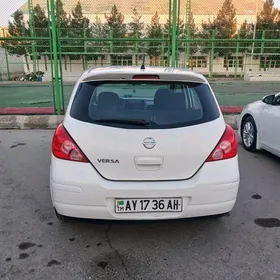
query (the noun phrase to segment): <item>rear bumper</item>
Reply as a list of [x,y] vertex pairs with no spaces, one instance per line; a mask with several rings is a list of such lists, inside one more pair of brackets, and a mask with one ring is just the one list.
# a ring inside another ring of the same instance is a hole
[[[231,211],[235,204],[239,187],[239,180],[238,157],[232,159],[216,162],[206,163],[194,177],[188,180],[180,181],[148,182],[114,182],[103,179],[94,169],[90,164],[65,161],[52,157],[50,180],[51,194],[53,205],[59,213],[66,216],[82,218],[103,219],[138,220],[171,219],[204,216],[225,213]],[[183,197],[183,211],[179,213],[129,213],[115,214],[115,198],[162,198],[164,197]]]

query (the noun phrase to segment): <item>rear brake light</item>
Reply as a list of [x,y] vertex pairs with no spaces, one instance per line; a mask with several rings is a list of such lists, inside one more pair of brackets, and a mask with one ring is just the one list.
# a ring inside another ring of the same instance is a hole
[[237,139],[234,130],[228,125],[226,125],[226,129],[224,134],[223,136],[214,150],[208,158],[206,162],[209,162],[223,160],[232,158],[236,156],[237,155],[238,147]]
[[159,79],[161,78],[157,75],[134,75],[132,79],[145,80],[150,80]]
[[74,142],[63,126],[64,125],[60,124],[57,129],[54,135],[52,145],[52,151],[54,156],[61,159],[80,162],[88,162],[87,158],[85,156],[80,150]]

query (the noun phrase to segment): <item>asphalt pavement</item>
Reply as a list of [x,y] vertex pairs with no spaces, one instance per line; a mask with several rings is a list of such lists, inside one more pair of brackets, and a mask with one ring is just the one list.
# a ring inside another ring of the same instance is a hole
[[74,220],[64,225],[56,219],[51,203],[49,191],[49,172],[51,139],[53,131],[0,131],[0,279],[65,280],[95,279],[99,280],[134,279],[154,280],[175,279],[201,279],[220,280],[233,279],[259,279],[268,280],[280,279],[280,186],[280,159],[265,152],[250,154],[241,147],[239,155],[241,178],[240,190],[237,203],[230,215],[222,218],[207,218],[149,222],[118,222]]

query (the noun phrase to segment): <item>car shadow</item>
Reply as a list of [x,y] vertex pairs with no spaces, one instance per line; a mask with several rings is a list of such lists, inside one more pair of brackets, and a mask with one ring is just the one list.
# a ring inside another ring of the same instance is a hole
[[180,219],[158,220],[109,220],[87,219],[70,218],[64,226],[67,228],[75,228],[75,230],[87,236],[94,232],[99,235],[99,234],[104,235],[104,229],[108,238],[107,230],[108,231],[120,240],[124,240],[133,242],[136,238],[144,239],[150,236],[157,238],[157,236],[164,236],[169,240],[171,240],[177,236],[188,236],[188,240],[204,238],[206,232],[209,239],[211,239],[215,237],[217,233],[229,233],[229,226],[228,222],[231,217],[229,215],[221,217],[215,216],[188,218]]
[[277,156],[265,150],[259,150],[255,152],[250,152],[246,151],[242,144],[240,144],[239,147],[239,152],[242,148],[242,156],[246,155],[250,155],[255,158],[265,160],[271,162],[273,164],[280,165],[280,157]]
[[208,222],[214,222],[219,223],[222,219],[226,219],[229,215],[229,214],[223,217],[218,216],[215,216],[193,217],[194,218],[173,219],[151,220],[109,220],[95,219],[73,218],[68,218],[67,224],[68,223],[73,223],[99,225],[97,224],[104,225],[110,225],[108,224],[115,225],[143,225],[170,224],[174,224],[174,225],[182,223],[186,223],[186,222],[191,224],[195,223]]

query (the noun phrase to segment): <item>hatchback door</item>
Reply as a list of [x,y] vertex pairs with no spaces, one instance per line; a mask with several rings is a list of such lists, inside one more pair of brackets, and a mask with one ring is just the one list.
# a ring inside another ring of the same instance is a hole
[[64,126],[74,140],[101,176],[109,180],[124,181],[145,181],[178,180],[187,179],[191,177],[197,172],[214,149],[225,131],[225,123],[211,91],[207,84],[175,82],[145,81],[99,82],[82,83],[78,89],[71,107],[70,113],[65,119]]

